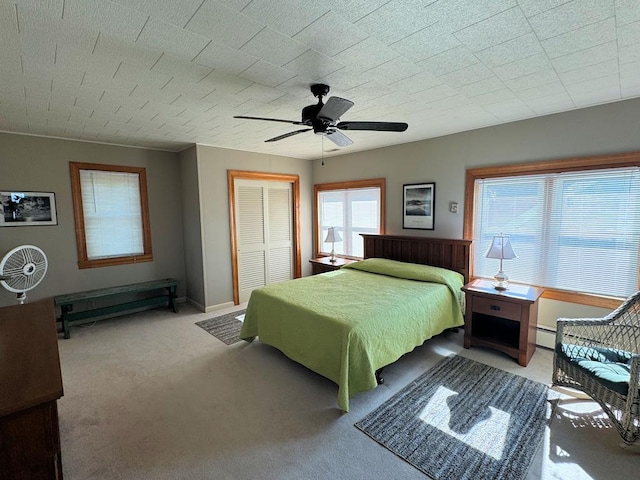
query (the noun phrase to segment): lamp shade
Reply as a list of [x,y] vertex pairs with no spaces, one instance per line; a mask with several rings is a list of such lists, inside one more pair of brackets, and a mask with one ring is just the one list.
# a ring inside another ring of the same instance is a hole
[[499,234],[501,235],[494,236],[492,243],[489,249],[485,255],[486,258],[499,259],[511,259],[518,258],[513,249],[508,235]]
[[324,241],[327,243],[337,242],[341,242],[343,240],[342,239],[339,233],[336,229],[336,227],[329,227],[328,230],[327,235]]

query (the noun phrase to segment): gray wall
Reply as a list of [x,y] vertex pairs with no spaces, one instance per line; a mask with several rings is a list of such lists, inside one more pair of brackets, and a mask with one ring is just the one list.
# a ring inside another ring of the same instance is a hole
[[[56,197],[58,220],[58,226],[0,227],[0,257],[16,246],[30,244],[40,247],[48,256],[49,268],[44,280],[27,295],[33,300],[58,294],[169,277],[180,279],[179,297],[185,295],[185,277],[180,169],[179,157],[174,153],[19,135],[0,133],[0,190],[17,191],[21,190],[54,192]],[[79,270],[78,265],[69,170],[70,161],[145,167],[147,176],[154,262]],[[0,306],[15,305],[15,295],[0,287]]]
[[[443,137],[385,148],[326,158],[324,167],[319,159],[314,161],[313,170],[314,183],[321,183],[381,177],[387,177],[386,233],[451,238],[461,238],[463,230],[463,209],[465,170],[470,168],[633,151],[640,151],[640,99],[629,101],[595,107],[456,134]],[[436,181],[435,231],[402,230],[402,184],[418,183]],[[452,200],[459,203],[458,214],[449,213],[449,205]],[[351,138],[357,143],[357,132],[352,132]],[[383,135],[396,135],[393,133],[379,133]]]
[[181,168],[183,208],[182,212],[183,218],[185,251],[186,293],[189,301],[201,310],[205,310],[205,293],[203,255],[203,242],[201,224],[200,189],[198,174],[197,147],[193,146],[179,153]]
[[[231,254],[227,194],[227,169],[299,174],[301,186],[301,221],[303,275],[311,274],[308,262],[312,254],[312,195],[314,183],[385,177],[387,181],[387,233],[459,238],[462,234],[465,169],[472,167],[640,150],[640,100],[632,100],[392,147],[326,158],[324,163],[231,150],[198,145],[179,154],[149,150],[0,133],[0,190],[54,191],[56,195],[59,225],[55,226],[0,227],[0,256],[19,244],[35,244],[47,253],[50,265],[46,278],[29,296],[33,299],[64,293],[171,276],[181,280],[180,297],[186,294],[197,304],[211,309],[232,302]],[[68,165],[70,161],[142,166],[147,168],[154,261],[150,263],[78,270]],[[436,227],[434,231],[402,230],[402,184],[436,181]],[[541,305],[541,323],[553,324],[558,316],[575,316],[575,305],[545,300]],[[0,306],[14,304],[14,295],[0,288]],[[603,309],[580,308],[580,314],[602,315]],[[459,203],[459,214],[449,213],[449,204],[452,200]],[[357,142],[357,131],[351,135]]]
[[[320,160],[314,160],[313,171],[314,183],[320,183],[380,177],[386,177],[386,233],[451,238],[462,238],[464,214],[463,210],[465,171],[469,168],[633,151],[640,151],[640,100],[636,99],[523,121],[392,147],[327,158],[323,167]],[[409,183],[420,183],[434,180],[436,188],[435,231],[403,230],[402,225],[402,185]],[[543,299],[540,308],[540,323],[554,326],[556,317],[576,317],[576,305]],[[580,307],[579,315],[589,314],[597,317],[607,311],[597,308]],[[459,202],[458,214],[449,212],[449,202]],[[357,131],[351,137],[357,142]]]
[[197,145],[198,172],[200,191],[201,213],[204,247],[204,267],[206,308],[213,309],[228,305],[233,299],[229,208],[228,203],[227,170],[239,170],[272,173],[296,174],[300,177],[301,214],[301,247],[303,275],[311,274],[311,270],[308,262],[312,254],[312,194],[313,190],[312,173],[312,162],[298,159]]

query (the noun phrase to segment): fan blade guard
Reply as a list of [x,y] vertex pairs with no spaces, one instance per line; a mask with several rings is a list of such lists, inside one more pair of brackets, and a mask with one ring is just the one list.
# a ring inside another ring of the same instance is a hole
[[32,245],[24,245],[15,248],[8,252],[0,262],[0,276],[4,277],[0,284],[10,292],[21,293],[30,290],[40,283],[44,277],[47,269],[48,264],[47,257],[41,249]]

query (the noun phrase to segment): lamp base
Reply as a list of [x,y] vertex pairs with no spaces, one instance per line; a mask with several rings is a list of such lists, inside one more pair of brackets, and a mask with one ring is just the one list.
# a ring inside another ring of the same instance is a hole
[[508,289],[508,278],[505,273],[501,270],[495,274],[494,277],[495,281],[493,284],[494,289],[498,290],[499,291],[503,291]]

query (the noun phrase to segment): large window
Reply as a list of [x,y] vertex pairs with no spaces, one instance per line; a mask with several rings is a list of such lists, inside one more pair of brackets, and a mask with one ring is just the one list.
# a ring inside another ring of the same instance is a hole
[[88,268],[151,261],[152,259],[145,168],[140,168],[70,162],[70,166],[78,252],[78,263],[80,268]]
[[324,242],[329,227],[335,227],[343,241],[335,243],[335,252],[340,256],[355,258],[362,258],[364,254],[363,238],[359,234],[364,233],[375,234],[384,232],[385,179],[377,179],[314,185],[315,205],[314,216],[316,220],[316,252],[320,255],[327,255],[331,252],[332,244]]
[[492,277],[498,269],[498,261],[484,257],[494,235],[502,233],[509,235],[518,259],[504,261],[504,269],[512,281],[532,284],[568,294],[624,298],[637,290],[639,285],[640,229],[640,168],[631,161],[620,161],[616,158],[606,157],[600,164],[585,158],[583,166],[577,159],[563,167],[562,163],[542,165],[539,169],[520,166],[493,172],[489,169],[472,170],[473,197],[472,202],[473,222],[469,225],[474,244],[473,276]]

